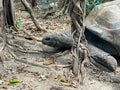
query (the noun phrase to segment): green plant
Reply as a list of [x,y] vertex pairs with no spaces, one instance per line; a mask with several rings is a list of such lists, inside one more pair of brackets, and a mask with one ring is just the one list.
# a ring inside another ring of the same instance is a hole
[[104,0],[86,0],[86,11],[88,15],[92,9],[97,5],[104,2]]
[[16,22],[18,26],[23,27],[23,23],[21,19],[20,18],[16,18]]
[[13,32],[15,28],[13,27],[15,26],[10,26],[9,28],[10,32]]

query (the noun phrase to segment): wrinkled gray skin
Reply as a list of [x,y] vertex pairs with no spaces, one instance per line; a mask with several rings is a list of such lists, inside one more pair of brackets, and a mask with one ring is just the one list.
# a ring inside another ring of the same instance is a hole
[[[113,45],[107,41],[104,40],[100,38],[93,33],[88,30],[86,30],[85,33],[86,38],[88,42],[88,47],[91,57],[95,60],[92,60],[90,61],[98,67],[104,69],[102,70],[111,71],[115,71],[117,67],[117,62],[115,58],[112,56],[118,56],[119,54],[117,52],[115,47],[113,46],[115,45]],[[67,49],[71,49],[72,45],[72,43],[71,30],[68,30],[59,34],[53,35],[48,35],[43,37],[42,42],[43,44],[53,47],[58,51],[67,50]]]

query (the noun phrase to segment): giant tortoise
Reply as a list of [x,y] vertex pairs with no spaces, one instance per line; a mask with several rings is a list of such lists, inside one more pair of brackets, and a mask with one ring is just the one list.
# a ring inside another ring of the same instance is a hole
[[[99,68],[99,66],[103,68],[105,70],[111,71],[115,71],[117,67],[117,64],[116,57],[119,57],[120,55],[120,0],[116,0],[118,1],[113,1],[98,5],[94,8],[86,18],[85,22],[84,23],[86,28],[84,33],[86,38],[88,42],[88,49],[90,53],[90,55],[94,60],[92,61],[91,59],[91,62],[98,66]],[[44,44],[56,48],[54,49],[58,51],[61,50],[70,49],[72,45],[72,43],[71,30],[66,30],[68,31],[65,31],[56,35],[47,35],[43,37],[42,42]]]

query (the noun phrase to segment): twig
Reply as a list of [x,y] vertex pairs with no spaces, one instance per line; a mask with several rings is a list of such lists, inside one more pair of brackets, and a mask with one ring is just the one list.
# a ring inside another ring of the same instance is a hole
[[71,65],[50,65],[54,67],[59,67],[64,68],[71,67]]

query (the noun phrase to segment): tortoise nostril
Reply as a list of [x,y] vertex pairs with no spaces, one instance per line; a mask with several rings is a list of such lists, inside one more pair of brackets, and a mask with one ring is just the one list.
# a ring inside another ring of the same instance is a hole
[[49,41],[50,39],[50,37],[46,37],[45,40]]

